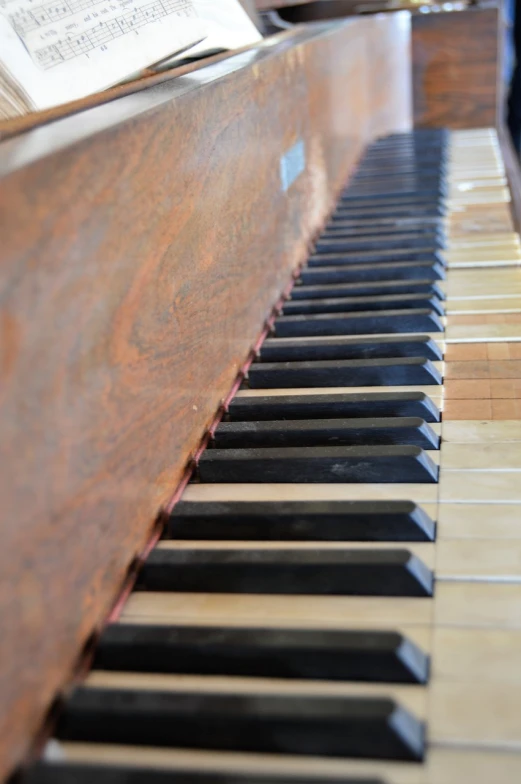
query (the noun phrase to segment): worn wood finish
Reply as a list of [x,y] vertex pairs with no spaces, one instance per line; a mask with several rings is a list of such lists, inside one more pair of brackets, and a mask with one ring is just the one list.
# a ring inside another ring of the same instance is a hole
[[419,127],[440,126],[456,129],[496,126],[499,104],[498,74],[499,66],[499,12],[497,8],[476,8],[460,12],[423,15],[412,15],[413,98],[414,104],[414,124]]
[[[370,94],[371,81],[359,84],[360,72],[367,74],[376,53],[389,84],[408,84],[393,48],[394,19],[375,25],[369,19],[297,30],[274,45],[267,44],[171,81],[31,131],[0,145],[1,280],[0,285],[2,358],[1,431],[0,623],[3,642],[0,655],[0,778],[21,759],[56,689],[66,680],[82,643],[104,617],[134,555],[143,545],[160,507],[167,503],[189,459],[244,360],[269,311],[307,247],[372,128],[375,115],[380,133],[404,126],[403,104],[393,109],[393,91]],[[280,157],[300,139],[304,142],[307,166],[285,194],[281,189]]]

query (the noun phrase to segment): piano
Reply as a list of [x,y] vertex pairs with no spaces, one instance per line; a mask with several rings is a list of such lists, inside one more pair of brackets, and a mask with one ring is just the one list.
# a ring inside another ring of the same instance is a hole
[[521,778],[521,270],[519,174],[503,125],[476,117],[474,122],[416,123],[410,14],[402,12],[295,26],[247,49],[41,116],[5,125],[0,149],[2,546],[0,550],[0,778],[22,784],[513,784]]

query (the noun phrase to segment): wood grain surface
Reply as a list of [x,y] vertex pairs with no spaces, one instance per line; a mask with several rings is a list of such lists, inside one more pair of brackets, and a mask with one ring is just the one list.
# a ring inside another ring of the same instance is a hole
[[412,19],[413,97],[414,107],[414,124],[419,127],[442,126],[455,129],[496,126],[499,107],[498,71],[499,55],[499,12],[497,8],[477,8],[455,13],[427,14],[413,14]]
[[[136,553],[143,547],[160,508],[168,502],[185,467],[247,355],[271,307],[299,263],[369,135],[401,128],[408,122],[406,97],[395,103],[396,90],[408,91],[409,77],[395,48],[403,46],[406,33],[392,17],[310,27],[194,72],[28,132],[0,144],[0,342],[1,516],[0,539],[0,779],[23,758],[56,690],[66,682],[83,642],[102,622]],[[305,168],[285,193],[281,187],[280,158],[298,141],[304,142]],[[370,70],[375,56],[383,70],[378,91]]]

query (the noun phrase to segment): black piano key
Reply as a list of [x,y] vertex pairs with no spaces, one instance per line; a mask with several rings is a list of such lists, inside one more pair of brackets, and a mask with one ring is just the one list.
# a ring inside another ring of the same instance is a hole
[[102,670],[181,674],[219,675],[292,679],[337,680],[408,683],[424,683],[428,680],[429,659],[416,645],[398,633],[371,631],[320,631],[225,627],[161,626],[113,624],[104,631],[98,644],[93,668]]
[[361,170],[366,176],[351,179],[348,185],[341,194],[339,200],[342,201],[353,193],[369,190],[381,195],[384,200],[395,192],[400,193],[404,190],[410,196],[418,195],[419,197],[445,184],[446,178],[444,172],[437,168],[428,170],[426,166],[425,170],[420,169],[409,172],[394,170],[382,171],[378,173]]
[[432,450],[439,449],[440,438],[424,420],[416,417],[390,417],[386,418],[292,420],[229,422],[220,422],[211,441],[211,448],[225,449],[232,448],[318,446],[379,445],[413,445]]
[[433,541],[435,537],[435,524],[422,508],[409,501],[348,501],[232,502],[181,502],[175,506],[164,532],[164,538],[182,540],[273,541],[405,541]]
[[274,323],[275,336],[286,337],[335,336],[365,334],[424,332],[434,333],[445,331],[438,315],[434,310],[425,308],[400,309],[393,310],[320,313],[298,315],[290,315],[278,317]]
[[440,361],[443,357],[441,349],[431,337],[422,335],[413,334],[398,337],[386,335],[375,337],[366,337],[352,336],[317,338],[268,338],[263,344],[259,353],[259,361],[266,362],[305,361],[340,359],[371,359],[413,356]]
[[445,295],[435,280],[423,279],[414,279],[409,281],[399,280],[391,280],[328,284],[322,285],[303,285],[298,280],[291,291],[291,300],[302,299],[346,297],[373,296],[407,294],[427,294],[431,296],[435,296],[440,300],[445,300]]
[[379,226],[354,226],[338,223],[324,228],[321,238],[328,238],[343,237],[368,244],[372,241],[384,242],[388,239],[397,241],[401,239],[404,245],[410,242],[418,242],[438,244],[444,245],[445,241],[445,234],[441,229],[430,224],[409,228],[399,226],[395,227],[387,225]]
[[432,248],[398,249],[367,251],[342,251],[343,240],[333,240],[327,240],[329,248],[324,247],[320,252],[316,252],[310,256],[307,263],[309,267],[339,265],[344,264],[348,265],[365,263],[370,264],[402,262],[424,262],[437,263],[444,266],[445,261],[440,251]]
[[440,412],[430,398],[422,392],[409,391],[405,392],[387,392],[292,395],[255,396],[235,397],[230,403],[227,416],[232,421],[286,420],[336,417],[345,418],[408,416],[417,416],[428,422],[440,422]]
[[307,300],[299,298],[285,302],[282,311],[283,315],[297,315],[309,313],[345,312],[408,309],[427,309],[435,311],[440,315],[444,315],[444,308],[442,302],[434,295],[429,296],[416,294],[407,294],[403,295],[389,295],[385,296],[377,295],[373,297],[342,297],[318,299],[314,298]]
[[418,204],[438,204],[446,195],[446,185],[438,180],[433,180],[422,184],[404,181],[393,181],[386,184],[374,185],[359,184],[351,187],[342,196],[338,203],[337,210],[352,204],[358,207],[360,204],[375,205],[383,204],[387,206],[392,204],[414,206]]
[[389,218],[437,218],[442,217],[446,214],[446,210],[444,206],[440,204],[436,204],[432,206],[428,205],[410,206],[405,205],[385,206],[376,207],[367,205],[353,206],[344,206],[336,210],[329,220],[340,220],[372,218],[379,219],[386,217]]
[[199,463],[199,477],[202,482],[219,483],[394,483],[400,482],[415,483],[434,483],[438,481],[438,468],[426,452],[416,446],[329,446],[325,447],[301,447],[246,449],[209,449],[204,452]]
[[414,196],[422,201],[435,200],[439,193],[444,193],[446,188],[446,178],[442,172],[426,172],[424,176],[414,173],[406,173],[388,172],[379,176],[374,174],[363,178],[353,179],[348,188],[344,191],[339,200],[340,204],[359,195],[371,197],[388,203],[394,195],[405,202],[414,203]]
[[372,229],[382,231],[419,231],[424,230],[428,233],[435,230],[445,237],[445,230],[442,217],[437,215],[429,217],[422,216],[416,217],[406,217],[378,216],[367,218],[343,218],[340,216],[336,217],[333,215],[326,226],[326,231],[341,229],[351,229],[356,230],[360,229],[371,232]]
[[414,716],[389,699],[241,694],[220,694],[162,691],[78,688],[70,696],[58,724],[59,739],[148,746],[222,750],[335,757],[362,757],[407,760],[422,760],[424,753],[424,726]]
[[411,177],[416,177],[422,175],[426,175],[429,177],[446,176],[448,168],[443,162],[428,162],[420,166],[416,166],[412,161],[408,162],[395,163],[390,161],[385,164],[383,162],[376,166],[360,166],[351,178],[350,182],[354,184],[369,181],[402,176]]
[[416,167],[416,169],[420,169],[425,166],[445,166],[448,161],[448,154],[446,149],[430,149],[413,146],[408,147],[404,146],[381,148],[371,150],[360,163],[357,171],[379,171],[383,167],[391,165],[395,166],[399,165]]
[[442,243],[438,237],[430,235],[407,236],[399,235],[395,238],[389,235],[368,237],[342,237],[337,231],[336,234],[324,234],[315,242],[315,249],[317,253],[332,251],[358,252],[371,251],[382,251],[394,249],[403,249],[408,252],[414,249],[426,249],[430,251],[441,247]]
[[354,174],[354,178],[372,177],[391,176],[396,173],[402,173],[409,176],[424,172],[432,175],[437,173],[445,178],[449,170],[450,164],[445,154],[432,153],[426,156],[414,150],[405,151],[401,150],[386,154],[381,152],[373,154],[361,163]]
[[260,389],[265,388],[340,387],[398,386],[421,385],[440,385],[442,378],[436,367],[428,360],[422,357],[393,358],[358,360],[304,361],[298,362],[252,363],[248,373],[248,383],[250,387]]
[[[253,775],[247,772],[233,771],[224,772],[184,770],[177,768],[170,770],[158,767],[135,767],[109,764],[105,765],[93,763],[38,762],[27,773],[20,784],[324,784],[324,777],[291,776],[287,778],[260,774]],[[331,784],[385,784],[380,779],[335,777]]]
[[343,196],[337,203],[334,213],[369,210],[374,211],[379,210],[394,213],[395,209],[399,212],[403,210],[416,215],[421,215],[425,212],[431,213],[444,208],[444,196],[440,193],[418,193],[394,192],[382,193],[380,198],[374,198],[370,195],[359,194],[358,197],[352,197],[352,191]]
[[363,282],[410,280],[419,279],[423,280],[430,279],[433,283],[437,280],[444,280],[446,276],[445,270],[441,264],[430,262],[386,262],[375,264],[364,263],[358,264],[345,264],[337,266],[330,266],[306,268],[301,271],[299,280],[304,285],[316,285]]
[[406,549],[378,549],[352,550],[238,549],[234,550],[157,548],[149,555],[138,576],[136,586],[137,590],[207,593],[236,593],[282,595],[328,595],[426,597],[432,596],[434,583],[433,574],[419,558]]

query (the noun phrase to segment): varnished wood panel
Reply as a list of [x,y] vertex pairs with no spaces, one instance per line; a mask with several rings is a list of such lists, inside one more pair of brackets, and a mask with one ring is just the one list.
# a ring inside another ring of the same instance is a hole
[[[371,95],[359,78],[377,55],[390,85],[408,78],[393,51],[393,19],[374,26],[370,20],[308,28],[181,77],[44,126],[0,144],[0,343],[2,385],[0,389],[1,520],[0,535],[0,778],[22,758],[55,691],[67,679],[81,644],[105,616],[133,556],[142,548],[159,509],[168,502],[183,471],[260,330],[266,316],[297,265],[375,123],[381,132],[404,126],[405,119],[390,90]],[[306,168],[285,193],[281,186],[280,159],[297,141],[303,141]],[[374,48],[389,47],[389,59]]]
[[471,9],[460,12],[422,15],[416,14],[412,16],[413,83],[414,121],[417,127],[441,126],[452,128],[466,128],[496,126],[498,109],[499,11],[494,8],[481,9]]

